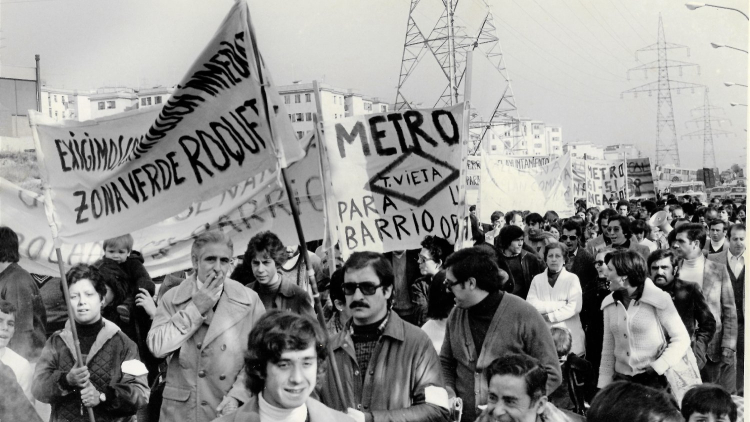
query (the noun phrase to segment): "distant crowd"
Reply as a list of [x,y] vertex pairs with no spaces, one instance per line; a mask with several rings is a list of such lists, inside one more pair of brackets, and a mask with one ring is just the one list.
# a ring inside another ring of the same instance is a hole
[[0,226],[0,421],[107,421],[262,421],[319,422],[464,421],[743,421],[744,357],[745,204],[716,200],[704,205],[695,197],[670,195],[653,201],[614,200],[604,210],[576,201],[577,214],[561,219],[556,211],[494,211],[489,222],[480,222],[472,205],[469,218],[473,246],[457,250],[444,238],[426,235],[419,249],[388,252],[356,252],[344,261],[337,247],[286,245],[272,232],[259,232],[238,252],[228,235],[213,230],[195,236],[191,251],[192,268],[152,279],[130,235],[103,240],[104,257],[95,263],[74,265],[62,278],[28,273],[19,263],[19,238],[11,227]]

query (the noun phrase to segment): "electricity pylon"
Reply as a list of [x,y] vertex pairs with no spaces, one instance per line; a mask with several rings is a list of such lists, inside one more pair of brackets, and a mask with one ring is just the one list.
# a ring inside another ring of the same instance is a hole
[[680,158],[675,125],[671,90],[675,90],[678,95],[682,89],[690,89],[694,93],[696,88],[705,88],[701,85],[679,81],[669,80],[668,68],[679,68],[681,76],[683,67],[699,66],[695,64],[667,59],[667,50],[672,49],[686,48],[689,57],[689,49],[685,46],[666,42],[661,15],[659,15],[658,37],[657,43],[643,48],[636,52],[636,60],[639,52],[652,51],[657,50],[657,60],[632,69],[628,70],[628,78],[631,71],[643,70],[645,74],[652,69],[658,69],[658,81],[643,85],[626,91],[620,95],[633,93],[636,98],[639,92],[648,92],[650,97],[655,90],[657,94],[656,157],[656,166],[662,166],[670,162],[676,166],[680,167]]
[[704,103],[703,107],[696,108],[690,111],[695,115],[702,113],[701,117],[686,122],[686,126],[690,123],[694,123],[699,126],[702,124],[702,128],[690,133],[683,135],[683,138],[703,138],[703,167],[712,169],[716,168],[715,154],[714,151],[713,136],[722,136],[735,135],[731,132],[712,129],[712,122],[717,122],[720,126],[722,122],[729,122],[731,125],[731,120],[712,117],[712,110],[723,110],[718,107],[711,106],[709,101],[708,90],[706,87],[704,97]]
[[499,91],[500,95],[488,120],[478,115],[472,117],[471,128],[481,128],[481,136],[474,142],[478,145],[491,127],[500,125],[509,126],[518,123],[519,119],[510,78],[508,74],[490,5],[486,0],[482,0],[486,8],[486,13],[477,33],[472,36],[468,35],[464,27],[455,25],[454,20],[458,0],[444,0],[440,3],[444,9],[436,24],[427,35],[418,26],[414,18],[420,0],[411,0],[396,96],[394,106],[395,110],[410,108],[413,103],[405,97],[404,90],[407,82],[419,63],[428,52],[433,56],[445,77],[447,82],[434,106],[441,107],[460,102],[463,96],[461,87],[466,71],[467,53],[478,48],[501,77]]

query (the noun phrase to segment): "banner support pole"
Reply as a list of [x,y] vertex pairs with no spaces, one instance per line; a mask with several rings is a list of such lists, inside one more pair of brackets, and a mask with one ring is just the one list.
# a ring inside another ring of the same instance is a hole
[[[299,211],[295,197],[287,176],[285,168],[281,167],[280,172],[289,201],[290,207],[298,236],[300,252],[306,266],[309,284],[313,292],[314,308],[323,333],[326,337],[330,368],[333,376],[340,402],[346,407],[347,403],[340,375],[328,334],[319,292],[315,278],[315,273],[311,264],[299,216]],[[273,128],[266,91],[266,82],[264,78],[261,57],[257,45],[257,41],[252,23],[248,15],[247,23],[251,42],[253,47],[264,110],[271,139],[275,141]]]
[[[61,285],[63,292],[72,335],[75,353],[77,362],[76,367],[80,367],[84,366],[80,344],[80,343],[75,324],[74,313],[71,302],[69,288],[67,282],[61,251],[58,246],[56,249],[56,254],[61,277]],[[90,422],[95,422],[95,418],[93,410],[91,407],[87,407]]]

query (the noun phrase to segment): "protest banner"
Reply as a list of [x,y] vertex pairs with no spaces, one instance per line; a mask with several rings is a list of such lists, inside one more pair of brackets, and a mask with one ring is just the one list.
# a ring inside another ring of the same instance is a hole
[[550,163],[554,159],[550,156],[494,156],[490,155],[487,158],[490,163],[496,165],[507,166],[518,169],[525,169],[539,167]]
[[[51,122],[46,116],[29,111],[43,180],[49,194],[45,201],[54,236],[62,243],[71,244],[91,242],[135,231],[178,214],[194,202],[208,199],[234,185],[291,163],[303,156],[280,97],[264,72],[267,84],[260,85],[254,41],[249,33],[249,13],[247,3],[238,1],[233,6],[217,32],[193,64],[163,108],[138,110],[86,122],[65,121],[61,123]],[[265,96],[276,111],[269,119],[264,108]],[[273,127],[274,139],[270,134],[269,121]]]
[[455,243],[459,230],[459,219],[463,218],[463,199],[459,192],[464,120],[464,103],[450,108],[423,110],[414,110],[352,117],[324,122],[326,153],[333,183],[333,196],[336,203],[335,221],[338,227],[339,242],[344,258],[353,252],[366,250],[381,252],[418,248],[425,235],[437,235]]
[[629,199],[656,199],[656,194],[654,184],[653,176],[650,164],[650,160],[647,156],[646,158],[635,158],[627,159],[627,171],[628,193]]
[[627,165],[625,160],[585,160],[586,194],[587,205],[590,207],[596,206],[601,208],[607,206],[610,200],[628,199],[627,186]]
[[571,158],[571,164],[573,179],[572,185],[573,193],[573,198],[574,202],[579,199],[586,199],[586,188],[585,165],[585,159],[581,159]]
[[571,217],[575,212],[573,201],[571,159],[570,154],[566,154],[561,157],[551,161],[545,165],[520,169],[507,165],[498,160],[488,164],[489,159],[483,156],[482,169],[482,183],[480,189],[480,221],[490,221],[491,213],[497,210],[506,212],[512,210],[528,210],[542,214],[548,210],[555,210],[561,218]]
[[[242,255],[250,238],[261,231],[269,230],[277,234],[284,244],[295,246],[298,242],[286,192],[274,173],[266,172],[224,190],[213,198],[194,203],[175,216],[157,224],[132,232],[135,249],[143,254],[145,266],[152,278],[192,267],[190,251],[194,237],[208,230],[219,229],[229,235],[235,246],[234,255]],[[0,177],[0,224],[12,228],[19,236],[20,265],[32,274],[59,275],[52,236],[47,223],[42,195],[22,189]],[[301,142],[309,145],[305,158],[291,165],[287,171],[300,211],[300,216],[307,240],[323,239],[323,202],[317,141],[313,140],[311,134]],[[93,263],[103,256],[102,242],[104,238],[94,242],[61,245],[62,257],[66,267],[81,263]]]

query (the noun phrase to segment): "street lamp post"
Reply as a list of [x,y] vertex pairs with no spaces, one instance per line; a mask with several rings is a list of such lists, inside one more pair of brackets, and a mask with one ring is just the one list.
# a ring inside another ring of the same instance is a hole
[[744,52],[747,54],[748,52],[749,51],[738,48],[722,44],[711,42],[711,46],[716,49],[716,48],[720,48],[725,47],[723,48],[728,48]]
[[735,86],[733,85],[745,87],[747,88],[748,86],[743,84],[731,82],[724,82],[724,85],[728,87]]
[[730,102],[730,105],[734,107],[735,106],[743,106],[747,107],[747,104],[738,103],[732,102]]
[[738,9],[723,6],[708,4],[697,2],[688,2],[684,5],[690,10],[694,10],[703,7],[710,7],[722,9],[733,10],[737,12],[742,14],[746,19],[750,20],[747,14]]

